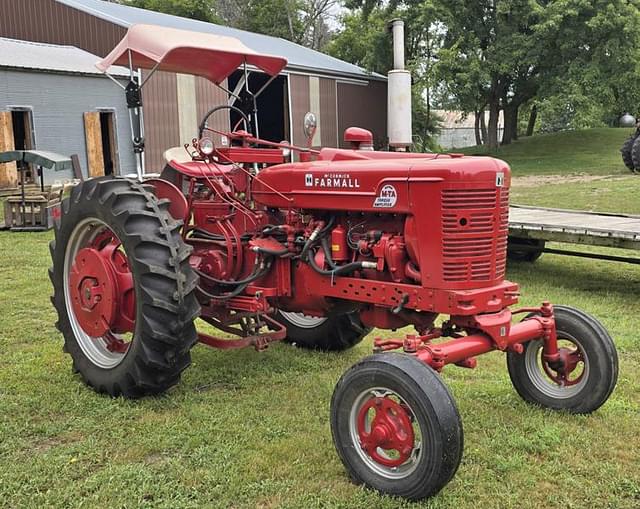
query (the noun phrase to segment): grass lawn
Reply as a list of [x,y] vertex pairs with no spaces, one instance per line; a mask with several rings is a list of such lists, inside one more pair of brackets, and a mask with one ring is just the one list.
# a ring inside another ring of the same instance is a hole
[[[595,175],[611,175],[622,174],[627,175],[629,171],[622,162],[619,150],[623,142],[631,133],[631,129],[615,128],[598,128],[579,131],[572,131],[526,137],[498,149],[490,154],[509,162],[515,175],[536,174],[540,175],[576,173]],[[467,154],[489,154],[485,147],[469,147],[458,151]]]
[[[591,416],[572,416],[534,408],[522,402],[510,385],[503,354],[496,352],[479,358],[477,370],[446,367],[443,376],[458,402],[465,430],[464,457],[456,477],[436,498],[416,504],[381,496],[351,484],[332,446],[329,424],[329,403],[335,382],[350,365],[371,351],[372,336],[343,355],[306,352],[281,344],[260,355],[252,350],[221,352],[197,345],[193,350],[193,365],[186,371],[181,384],[165,396],[134,401],[99,396],[87,388],[71,373],[70,360],[61,350],[62,339],[54,328],[55,314],[48,300],[51,291],[47,273],[50,232],[25,234],[0,232],[0,473],[0,507],[263,507],[309,508],[314,507],[367,508],[424,507],[443,508],[640,507],[640,341],[637,330],[640,313],[640,267],[545,254],[536,264],[510,263],[508,277],[522,285],[523,305],[536,304],[544,299],[576,306],[596,315],[612,333],[620,353],[620,382],[608,403]],[[593,206],[639,213],[640,177],[615,177],[580,183],[568,182],[539,186],[515,180],[514,201],[559,206]]]

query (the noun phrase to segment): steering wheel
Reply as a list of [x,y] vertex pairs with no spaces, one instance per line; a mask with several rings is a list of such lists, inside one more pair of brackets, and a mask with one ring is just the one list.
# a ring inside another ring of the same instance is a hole
[[[207,123],[210,116],[211,116],[218,111],[225,109],[235,112],[241,116],[241,121],[244,121],[245,126],[245,130],[249,130],[248,128],[250,123],[249,119],[245,113],[242,110],[235,106],[229,105],[219,105],[209,110],[204,116],[202,121],[199,126],[198,140],[203,137],[204,130],[208,127]],[[240,122],[235,126],[237,126]]]

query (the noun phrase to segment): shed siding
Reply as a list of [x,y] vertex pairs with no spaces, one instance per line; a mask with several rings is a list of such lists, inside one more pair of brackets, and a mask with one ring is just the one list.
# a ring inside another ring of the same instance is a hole
[[320,114],[322,121],[322,125],[321,142],[323,147],[338,147],[338,131],[336,111],[336,81],[332,79],[320,78]]
[[305,146],[306,140],[303,130],[303,118],[306,112],[310,111],[310,92],[309,77],[304,75],[297,75],[293,74],[289,77],[290,81],[291,101],[292,133],[292,144],[299,145]]
[[144,116],[146,144],[147,149],[145,155],[146,172],[151,173],[161,171],[164,166],[163,153],[166,149],[180,145],[180,134],[178,116],[177,78],[175,74],[164,72],[156,72],[149,80],[143,89]]
[[[196,77],[196,101],[197,121],[199,125],[207,112],[214,107],[219,105],[226,104],[228,100],[227,93],[222,90],[204,78],[200,77]],[[215,113],[208,124],[213,128],[220,131],[228,131],[230,127],[229,124],[229,110],[224,109]],[[219,135],[214,133],[209,133],[218,144]],[[228,88],[226,79],[221,85],[225,88]],[[196,132],[197,126],[194,126],[194,137]]]
[[[386,130],[387,86],[385,82],[372,81],[364,85],[351,84],[338,81],[337,85],[338,105],[338,130],[341,134],[347,127],[354,126],[365,128],[372,131],[376,149],[386,144],[387,137]],[[345,143],[340,139],[341,144]]]
[[[0,70],[0,110],[7,110],[9,106],[28,106],[32,109],[36,148],[55,152],[65,155],[78,154],[83,172],[86,176],[87,164],[83,113],[103,108],[115,109],[118,137],[119,167],[121,173],[135,172],[135,164],[129,134],[128,113],[122,92],[109,80],[100,76],[85,76],[30,72]],[[63,181],[73,178],[72,170],[56,172],[45,172],[45,182]]]
[[91,15],[52,0],[1,0],[0,19],[0,37],[5,37],[38,42],[76,46],[90,52],[103,57],[107,55],[126,33],[126,28]]

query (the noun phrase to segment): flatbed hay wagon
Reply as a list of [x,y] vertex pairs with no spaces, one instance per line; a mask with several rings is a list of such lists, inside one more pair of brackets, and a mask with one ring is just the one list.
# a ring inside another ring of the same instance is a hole
[[[167,152],[167,164],[159,178],[143,180],[140,167],[138,176],[94,178],[75,186],[63,203],[51,245],[53,298],[65,347],[82,379],[97,391],[131,398],[160,393],[175,385],[190,362],[190,350],[197,341],[218,348],[254,347],[262,350],[281,339],[304,348],[344,350],[358,343],[375,328],[394,330],[413,325],[416,333],[374,342],[374,353],[352,366],[337,383],[331,402],[331,428],[337,452],[352,480],[385,493],[416,499],[435,495],[455,476],[463,450],[463,426],[454,400],[439,374],[446,365],[475,368],[477,356],[495,350],[504,351],[512,383],[523,400],[544,407],[576,413],[592,413],[608,399],[616,384],[618,369],[616,349],[608,333],[595,318],[573,308],[549,304],[517,309],[519,285],[505,280],[510,176],[509,165],[497,159],[371,150],[373,136],[365,129],[349,128],[343,135],[350,149],[298,147],[257,137],[258,112],[234,109],[241,121],[228,132],[214,130],[208,121],[217,111],[236,107],[224,105],[213,109],[200,124],[200,136],[187,146]],[[275,76],[287,65],[283,58],[255,53],[235,39],[136,24],[98,67],[106,72],[111,65],[127,65],[133,74],[126,91],[133,123],[142,116],[141,83],[134,78],[136,68],[192,73],[219,84],[240,66]],[[236,339],[228,339],[196,331],[197,317]],[[140,123],[134,131],[136,149],[142,161],[144,137]],[[305,116],[305,132],[312,140],[314,115]],[[247,79],[241,94],[254,100]]]

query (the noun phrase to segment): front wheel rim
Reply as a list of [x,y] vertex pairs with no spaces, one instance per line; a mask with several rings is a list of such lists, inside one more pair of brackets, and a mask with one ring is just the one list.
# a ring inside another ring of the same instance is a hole
[[[396,480],[406,478],[417,469],[423,454],[423,433],[414,412],[407,402],[396,392],[384,387],[374,387],[361,392],[355,399],[350,412],[349,421],[350,438],[358,455],[365,465],[377,474],[388,479]],[[380,413],[387,413],[386,417]]]
[[111,369],[117,366],[124,360],[132,343],[135,324],[135,293],[132,275],[120,239],[104,222],[96,218],[86,218],[75,226],[70,236],[65,250],[63,280],[65,306],[73,334],[79,347],[90,362],[102,369]]
[[573,365],[565,377],[559,376],[557,371],[553,370],[543,358],[543,348],[544,344],[542,340],[532,340],[526,348],[524,362],[527,375],[536,389],[547,396],[556,399],[565,399],[573,397],[581,391],[588,382],[589,374],[589,361],[579,340],[569,334],[558,332],[558,340],[559,352],[565,356],[577,355],[579,359],[577,363]]

